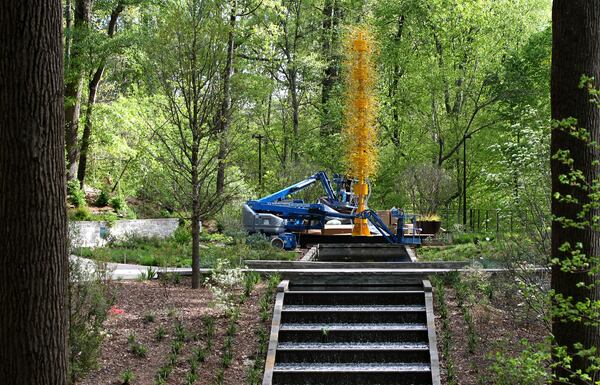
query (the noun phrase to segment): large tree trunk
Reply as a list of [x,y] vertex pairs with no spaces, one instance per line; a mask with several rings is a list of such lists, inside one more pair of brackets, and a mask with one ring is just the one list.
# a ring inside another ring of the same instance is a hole
[[0,3],[0,240],[0,380],[12,384],[67,384],[67,235],[64,144],[62,9],[60,0],[9,0]]
[[[582,75],[594,76],[597,82],[600,78],[600,2],[596,0],[555,0],[553,7],[553,41],[551,95],[552,118],[559,120],[571,117],[576,118],[578,127],[585,128],[590,134],[593,141],[600,142],[600,110],[590,102],[587,91],[578,87]],[[551,139],[551,150],[553,154],[560,150],[569,150],[574,162],[574,168],[582,171],[588,183],[600,176],[600,168],[593,162],[599,159],[599,152],[562,130],[553,129]],[[557,258],[561,261],[571,257],[568,253],[560,250],[562,245],[568,242],[572,247],[581,242],[584,255],[596,257],[600,255],[600,234],[587,226],[584,230],[564,226],[555,220],[552,225],[552,258]],[[552,287],[557,294],[573,298],[573,302],[600,301],[600,288],[597,283],[590,288],[578,287],[578,282],[592,283],[600,278],[600,276],[590,276],[587,270],[572,272],[563,272],[557,264],[552,268]],[[600,350],[600,332],[597,327],[588,326],[581,322],[565,322],[556,316],[553,320],[553,334],[558,345],[567,347],[570,353],[574,352],[573,344],[579,342],[586,348],[594,347]],[[557,192],[563,195],[571,194],[579,200],[579,204],[571,204],[552,199],[552,216],[570,218],[577,221],[576,215],[582,211],[582,205],[590,200],[587,194],[578,187],[561,183],[559,177],[568,173],[568,169],[557,160],[551,160],[553,194]],[[582,359],[575,355],[571,370],[586,369],[587,363]],[[600,215],[597,209],[591,212],[588,217]],[[558,368],[557,374],[565,375],[566,371]]]
[[83,67],[82,48],[81,46],[83,37],[91,19],[91,14],[92,0],[76,0],[73,34],[71,52],[69,56],[69,67],[65,73],[66,82],[65,91],[65,138],[67,162],[67,180],[75,178],[77,171],[77,163],[79,154],[78,145],[78,134],[84,71]]
[[230,11],[227,50],[227,55],[225,67],[223,73],[223,93],[221,105],[217,117],[217,131],[219,135],[219,142],[218,163],[216,185],[217,194],[222,194],[224,190],[225,180],[226,158],[228,152],[227,139],[227,134],[231,121],[231,79],[233,72],[233,60],[235,53],[235,32],[237,17],[237,4],[236,0],[230,0]]
[[[87,161],[93,123],[93,113],[98,91],[99,89],[106,64],[106,59],[103,59],[90,80],[88,84],[88,99],[87,101],[84,128],[82,135],[77,175],[81,188],[83,188],[87,169]],[[124,5],[119,2],[113,11],[112,11],[107,32],[108,37],[112,38],[115,32],[118,19],[121,13],[124,9]]]

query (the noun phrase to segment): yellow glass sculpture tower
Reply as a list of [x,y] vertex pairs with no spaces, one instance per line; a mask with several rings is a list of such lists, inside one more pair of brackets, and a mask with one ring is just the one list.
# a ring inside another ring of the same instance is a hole
[[[376,132],[374,124],[375,108],[373,93],[373,75],[370,59],[372,52],[372,44],[365,29],[357,28],[351,32],[349,41],[347,103],[348,109],[346,119],[346,138],[348,142],[348,173],[357,179],[353,189],[357,199],[357,214],[367,209],[367,200],[369,193],[367,178],[374,172],[376,165]],[[354,220],[353,235],[359,235],[366,236],[370,235],[367,220],[358,218]]]

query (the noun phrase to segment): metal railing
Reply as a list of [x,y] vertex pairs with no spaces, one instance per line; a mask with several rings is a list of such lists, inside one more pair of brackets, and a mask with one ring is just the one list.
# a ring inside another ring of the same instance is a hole
[[468,232],[494,232],[498,233],[507,232],[513,232],[522,230],[530,220],[535,220],[533,214],[526,210],[510,210],[477,208],[468,208],[466,212],[466,224],[464,221],[464,213],[462,209],[445,208],[438,211],[442,224],[442,228],[448,231],[454,231],[460,228]]

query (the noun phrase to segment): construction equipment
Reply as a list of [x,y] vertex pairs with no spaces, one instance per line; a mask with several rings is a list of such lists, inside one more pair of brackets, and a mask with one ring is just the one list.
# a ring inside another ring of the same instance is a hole
[[[398,209],[391,209],[391,216],[398,219],[396,231],[391,230],[373,210],[367,208],[361,211],[357,210],[356,197],[353,192],[356,181],[335,175],[336,191],[332,186],[331,182],[324,172],[318,172],[302,181],[260,199],[247,201],[243,206],[242,212],[244,228],[250,233],[260,233],[270,236],[272,245],[276,247],[288,250],[295,249],[297,242],[297,234],[313,229],[323,230],[327,222],[333,219],[343,220],[354,223],[358,220],[366,223],[369,233],[363,236],[369,236],[372,232],[367,223],[372,225],[374,235],[380,235],[389,243],[413,245],[420,245],[420,238],[417,233],[415,216],[408,216]],[[292,195],[307,188],[317,182],[320,182],[326,195],[316,203],[307,203],[299,199],[287,199]],[[410,234],[405,233],[405,226],[407,219],[411,221],[413,225]]]
[[[352,235],[356,237],[367,237],[373,234],[380,235],[389,243],[416,245],[420,244],[420,238],[417,234],[416,217],[412,215],[412,234],[405,235],[405,223],[408,218],[402,211],[395,209],[391,210],[391,216],[398,219],[396,231],[392,231],[373,210],[368,208],[368,200],[370,193],[369,177],[374,173],[377,162],[374,94],[371,58],[372,45],[367,29],[356,28],[349,36],[348,53],[349,75],[347,79],[347,106],[345,136],[347,144],[347,174],[354,178],[337,175],[333,176],[337,187],[335,192],[330,181],[324,172],[319,172],[300,182],[258,200],[250,200],[243,205],[243,223],[246,230],[251,233],[263,233],[272,236],[272,245],[285,249],[292,249],[296,247],[297,239],[296,234],[315,229],[323,230],[328,221],[334,219],[344,220],[352,223]],[[316,203],[305,203],[301,200],[287,199],[291,195],[308,187],[319,180],[326,194]]]

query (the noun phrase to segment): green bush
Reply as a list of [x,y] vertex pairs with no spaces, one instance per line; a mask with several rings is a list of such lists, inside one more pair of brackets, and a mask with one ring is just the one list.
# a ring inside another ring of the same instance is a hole
[[265,235],[258,233],[253,233],[255,234],[248,235],[246,238],[246,244],[250,247],[254,249],[263,250],[267,250],[272,248],[270,241]]
[[110,198],[109,193],[105,190],[101,190],[101,191],[95,202],[95,205],[99,207],[104,207],[108,205],[109,203]]
[[86,206],[85,196],[85,192],[80,188],[80,184],[78,180],[72,180],[67,183],[67,193],[69,202],[78,208]]
[[108,278],[109,273],[100,269],[93,271],[83,262],[74,258],[69,265],[69,318],[70,322],[68,339],[69,377],[69,382],[73,384],[91,370],[97,368],[97,362],[100,352],[100,347],[104,337],[103,330],[103,324],[107,317],[108,311],[114,302],[114,295]]
[[[78,249],[78,255],[105,262],[130,263],[135,263],[148,266],[159,266],[190,267],[192,262],[191,257],[191,240],[186,242],[188,234],[181,226],[174,236],[168,239],[130,237],[124,240],[110,242],[107,248],[82,248]],[[245,260],[293,260],[297,254],[276,249],[270,246],[266,238],[260,236],[249,242],[251,246],[245,243],[229,244],[222,244],[204,243],[200,251],[200,262],[202,268],[212,268],[220,261],[228,263],[232,267],[242,267]],[[223,235],[213,239],[228,240]]]
[[456,245],[459,244],[465,244],[472,243],[476,244],[482,242],[489,241],[493,241],[495,238],[495,234],[491,233],[485,233],[463,232],[453,233],[452,239],[452,243]]
[[121,375],[122,385],[127,385],[132,384],[135,379],[135,376],[132,370],[130,369],[126,369]]
[[185,245],[191,243],[192,239],[191,229],[190,229],[189,225],[183,224],[176,229],[171,237],[175,243],[179,244],[180,245]]
[[547,347],[540,345],[536,347],[530,345],[526,340],[520,341],[525,348],[518,356],[514,357],[501,352],[496,353],[491,369],[494,375],[494,385],[512,385],[516,384],[523,385],[542,385],[547,383],[550,378],[550,374],[547,368],[547,364],[551,359],[551,355]]
[[75,210],[70,212],[69,217],[71,220],[78,221],[90,221],[94,219],[90,211],[87,207],[83,206],[76,208]]
[[122,196],[118,195],[110,199],[110,204],[116,211],[125,210],[127,205],[125,200]]

